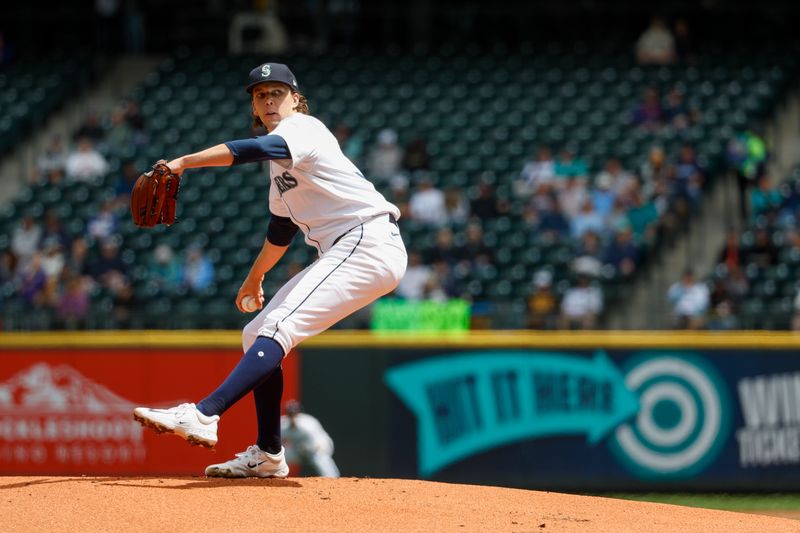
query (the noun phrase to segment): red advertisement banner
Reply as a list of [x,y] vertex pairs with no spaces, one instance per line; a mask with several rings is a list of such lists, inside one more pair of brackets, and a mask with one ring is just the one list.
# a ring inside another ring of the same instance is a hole
[[[219,442],[215,451],[194,447],[174,435],[159,435],[142,427],[132,419],[132,409],[137,406],[169,407],[185,402],[197,402],[217,387],[241,358],[241,352],[235,349],[159,348],[59,348],[0,349],[0,474],[49,474],[53,475],[100,474],[165,474],[202,475],[205,465],[226,460],[255,442],[257,431],[252,395],[247,396],[222,416],[219,427]],[[293,352],[284,361],[284,399],[299,398],[299,353]]]

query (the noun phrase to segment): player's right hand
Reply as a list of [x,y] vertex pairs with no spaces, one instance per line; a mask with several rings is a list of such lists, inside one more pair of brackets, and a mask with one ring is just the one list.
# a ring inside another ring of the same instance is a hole
[[248,295],[253,296],[257,301],[259,308],[263,308],[264,300],[263,285],[263,275],[259,278],[254,279],[248,276],[239,289],[236,299],[236,305],[239,310],[244,313],[252,312],[242,308],[242,299]]

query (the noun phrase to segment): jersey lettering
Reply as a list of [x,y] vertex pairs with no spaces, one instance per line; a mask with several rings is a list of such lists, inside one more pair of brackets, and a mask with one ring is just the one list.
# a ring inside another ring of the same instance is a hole
[[296,178],[287,172],[283,172],[283,174],[273,177],[273,180],[276,186],[282,195],[289,190],[297,187],[298,183]]

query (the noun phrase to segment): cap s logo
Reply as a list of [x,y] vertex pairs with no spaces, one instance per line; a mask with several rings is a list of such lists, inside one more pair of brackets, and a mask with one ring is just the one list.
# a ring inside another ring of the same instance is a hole
[[269,77],[271,72],[271,67],[269,64],[262,66],[262,77]]

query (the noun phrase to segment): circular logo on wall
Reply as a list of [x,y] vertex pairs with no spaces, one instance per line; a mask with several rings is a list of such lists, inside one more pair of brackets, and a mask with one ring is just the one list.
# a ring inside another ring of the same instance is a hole
[[619,425],[609,443],[618,460],[636,476],[648,478],[665,478],[690,477],[703,470],[719,453],[729,436],[730,430],[730,412],[727,392],[717,372],[704,359],[693,355],[665,353],[631,358],[626,366],[625,385],[638,396],[640,406],[637,416],[632,422]]

